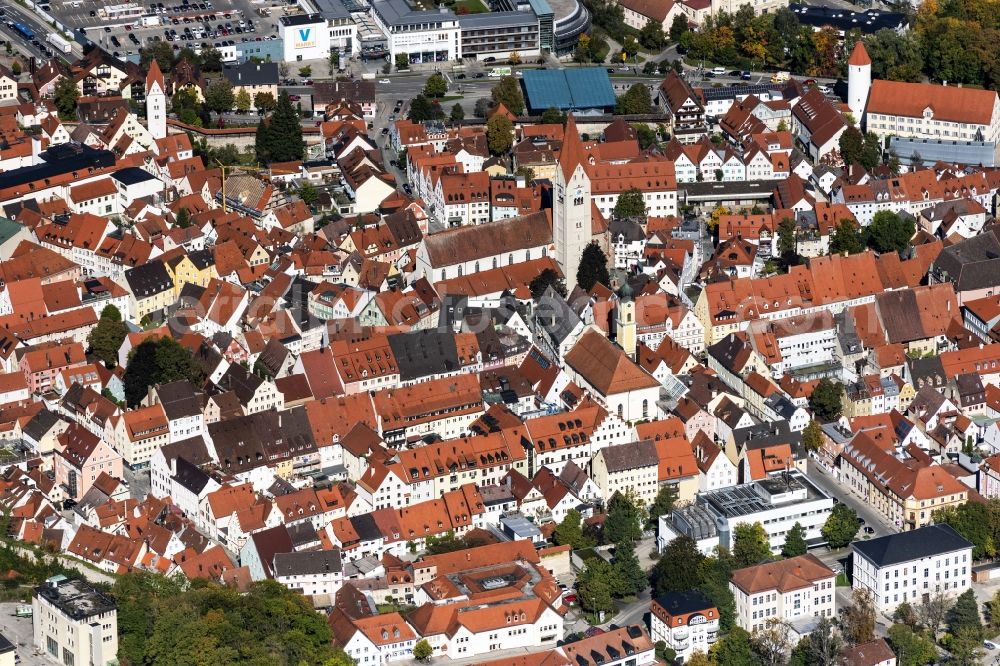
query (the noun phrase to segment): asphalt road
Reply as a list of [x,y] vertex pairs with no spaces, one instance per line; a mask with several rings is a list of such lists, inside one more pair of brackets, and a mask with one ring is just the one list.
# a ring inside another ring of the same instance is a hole
[[54,30],[38,17],[27,9],[12,2],[0,4],[5,13],[0,17],[0,30],[3,34],[5,39],[9,41],[26,56],[37,58],[44,61],[47,57],[41,48],[36,47],[7,25],[8,22],[22,23],[34,32],[38,41],[45,47],[46,45],[56,55],[68,60],[76,58],[70,54],[63,54],[46,42],[46,37]]

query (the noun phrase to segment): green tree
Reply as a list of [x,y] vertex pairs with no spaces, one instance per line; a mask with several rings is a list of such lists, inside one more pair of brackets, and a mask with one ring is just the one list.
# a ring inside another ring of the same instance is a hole
[[604,531],[607,541],[619,545],[626,541],[633,542],[641,538],[643,526],[647,518],[647,512],[640,499],[630,487],[624,494],[616,492],[609,501],[607,516],[604,523]]
[[397,71],[408,70],[410,65],[408,55],[404,53],[400,53],[395,55],[395,67]]
[[850,126],[844,130],[839,139],[839,149],[841,157],[846,166],[859,161],[862,154],[864,142],[864,136],[860,130],[854,126]]
[[555,270],[547,268],[542,271],[528,284],[534,301],[541,297],[550,285],[560,296],[566,297],[566,287],[565,282]]
[[207,85],[204,92],[205,100],[205,104],[209,109],[218,113],[229,111],[234,108],[235,100],[235,96],[233,90],[233,86],[227,79],[220,77]]
[[869,247],[879,252],[903,251],[910,246],[911,240],[916,231],[915,224],[911,218],[904,218],[892,211],[883,210],[875,213],[872,222],[867,231]]
[[639,33],[639,41],[642,46],[651,51],[658,51],[662,50],[666,42],[666,36],[663,31],[661,22],[649,20]]
[[995,634],[1000,628],[1000,590],[997,590],[991,599],[984,604],[989,628]]
[[879,165],[882,160],[882,147],[881,142],[878,136],[872,132],[867,132],[865,135],[861,153],[859,157],[859,161],[866,170],[870,171]]
[[644,150],[657,143],[657,138],[656,131],[644,123],[633,124],[633,128],[635,129],[640,149]]
[[835,420],[841,415],[842,407],[843,385],[824,377],[818,382],[809,398],[809,404],[815,417],[821,421],[828,422]]
[[240,88],[240,90],[235,94],[234,101],[235,108],[241,113],[247,113],[250,109],[252,105],[252,100],[249,93],[247,92],[245,88]]
[[97,325],[93,328],[88,337],[88,342],[92,352],[95,356],[103,361],[108,368],[112,368],[117,365],[118,357],[118,352],[127,335],[128,330],[126,325],[122,320],[120,311],[113,305],[108,305],[103,308]]
[[667,543],[652,573],[652,579],[654,591],[657,596],[672,592],[686,592],[696,588],[703,582],[700,569],[705,556],[700,553],[694,540],[686,536],[680,536]]
[[511,148],[513,144],[513,133],[514,129],[511,121],[506,115],[499,113],[495,113],[487,122],[487,127],[486,131],[488,148],[493,155],[501,155],[507,153]]
[[670,515],[678,498],[678,488],[670,483],[660,486],[655,499],[649,510],[649,516],[647,522],[647,527],[655,530],[658,525],[658,520],[661,515]]
[[595,284],[600,283],[606,285],[610,284],[610,276],[607,266],[607,258],[602,249],[596,243],[592,242],[586,246],[582,253],[577,275],[577,284],[584,290],[589,292]]
[[299,196],[303,202],[310,206],[314,205],[318,199],[318,193],[315,187],[310,182],[306,181],[301,186],[298,191]]
[[963,631],[967,631],[981,639],[983,632],[983,627],[975,594],[972,589],[968,589],[959,596],[947,615],[948,630],[952,635],[956,635]]
[[140,67],[144,70],[148,70],[152,60],[156,60],[160,70],[164,73],[168,73],[172,71],[175,62],[173,50],[171,44],[161,40],[161,42],[155,42],[148,47],[140,50]]
[[77,102],[79,98],[79,91],[75,82],[71,77],[63,77],[59,79],[54,88],[54,103],[61,119],[68,120],[74,119],[77,108]]
[[438,103],[429,99],[424,94],[418,94],[411,102],[410,108],[408,112],[408,119],[414,122],[420,122],[443,119],[443,111]]
[[565,125],[567,118],[566,114],[554,107],[549,107],[541,116],[540,123],[545,124],[558,124]]
[[22,66],[19,60],[14,60],[11,64],[11,71],[14,77],[19,77],[22,72]]
[[985,652],[983,648],[981,634],[974,629],[965,627],[953,635],[948,647],[952,658],[947,662],[956,666],[976,666],[983,663]]
[[624,95],[618,97],[616,103],[615,113],[623,115],[648,114],[652,111],[652,103],[649,89],[646,84],[640,83],[636,83],[629,88]]
[[574,550],[593,545],[584,537],[582,529],[582,517],[578,510],[570,509],[566,515],[556,528],[553,534],[554,541],[558,545],[570,545]]
[[412,650],[412,654],[414,659],[419,662],[428,662],[433,654],[433,649],[426,639],[421,639],[415,643]]
[[628,58],[634,58],[639,49],[639,45],[635,37],[631,34],[627,34],[622,42],[622,52],[625,53]]
[[490,108],[491,104],[490,100],[485,98],[479,98],[474,106],[474,115],[479,118],[485,118]]
[[887,633],[888,642],[897,656],[899,666],[927,666],[937,659],[938,654],[933,641],[919,633],[915,632],[911,626],[897,623],[891,626]]
[[435,73],[430,76],[427,81],[423,90],[424,95],[431,98],[443,97],[447,92],[448,85],[446,80],[443,75],[439,73]]
[[617,545],[615,549],[614,560],[615,571],[622,582],[624,588],[627,592],[626,596],[636,595],[646,588],[649,584],[648,578],[641,566],[632,542],[625,540]]
[[750,633],[740,627],[734,627],[729,633],[719,640],[710,648],[709,655],[713,660],[715,664],[729,666],[754,666],[758,663],[752,649]]
[[770,560],[772,555],[767,533],[760,522],[752,524],[744,523],[738,524],[734,529],[733,557],[736,567],[740,568],[755,565],[763,561]]
[[332,642],[332,634],[324,616],[315,612],[304,597],[273,581],[252,582],[244,595],[236,589],[200,579],[193,580],[182,588],[178,581],[147,573],[128,573],[116,578],[110,592],[118,606],[119,659],[122,663],[168,666],[183,664],[298,666],[305,664],[328,666],[349,666],[354,662]]
[[273,94],[270,92],[259,92],[254,95],[254,106],[259,112],[266,113],[270,112],[276,107],[276,101]]
[[806,554],[807,550],[807,544],[805,540],[805,530],[800,523],[796,522],[788,532],[781,552],[782,556],[787,558]]
[[186,207],[181,207],[178,211],[176,215],[175,221],[175,225],[180,228],[187,228],[191,223],[189,211]]
[[725,632],[735,626],[736,614],[735,600],[730,589],[730,581],[732,572],[734,568],[734,560],[731,554],[725,549],[717,546],[714,556],[703,559],[699,567],[699,575],[702,581],[698,588],[715,605],[719,612],[720,628]]
[[778,239],[777,246],[778,254],[782,262],[787,266],[798,264],[798,259],[796,237],[796,225],[794,220],[789,217],[785,217],[779,222],[778,229]]
[[593,558],[588,560],[584,569],[577,578],[576,588],[579,604],[586,612],[597,613],[602,612],[609,613],[614,611],[613,591],[619,584],[615,570],[611,565],[601,558]]
[[682,36],[689,31],[689,25],[688,20],[684,14],[680,13],[674,17],[669,30],[669,35],[670,41],[675,43],[679,42]]
[[287,93],[282,91],[279,96],[274,112],[258,124],[256,135],[256,152],[261,162],[266,163],[302,160],[304,153],[304,142],[302,136],[302,128],[299,117],[295,110]]
[[310,65],[299,67],[298,72],[299,76],[304,78],[308,78],[312,76],[312,71]]
[[455,103],[452,108],[450,114],[450,120],[457,122],[464,120],[465,116],[465,112],[463,108],[460,103]]
[[201,70],[204,72],[222,72],[222,55],[217,49],[213,48],[211,49],[203,50],[200,55],[201,65]]
[[523,95],[518,80],[512,76],[507,76],[501,78],[497,85],[492,88],[491,93],[491,97],[495,103],[502,103],[512,113],[517,117],[524,113],[525,105]]
[[645,219],[647,211],[644,200],[642,191],[636,188],[630,188],[619,195],[614,208],[612,214],[616,219],[633,218],[640,218]]
[[932,513],[932,518],[935,523],[949,525],[962,536],[973,543],[973,559],[979,559],[996,556],[996,547],[994,539],[994,530],[989,509],[986,505],[970,501],[960,505],[937,510]]
[[830,547],[834,549],[845,547],[853,541],[860,527],[856,511],[843,503],[835,505],[830,515],[825,522],[821,530],[822,535]]
[[864,238],[856,222],[852,220],[844,220],[837,225],[830,240],[830,248],[831,254],[856,254],[865,251],[866,247]]
[[179,380],[186,380],[200,386],[205,375],[188,350],[170,337],[148,338],[129,352],[127,365],[123,378],[126,400],[129,407],[136,407],[146,395],[149,386]]

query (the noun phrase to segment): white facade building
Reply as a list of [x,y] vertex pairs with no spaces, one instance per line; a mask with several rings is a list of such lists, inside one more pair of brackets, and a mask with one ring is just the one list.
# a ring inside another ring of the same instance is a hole
[[853,543],[853,588],[870,590],[875,608],[882,612],[891,612],[901,603],[920,604],[938,593],[954,598],[971,587],[972,543],[959,535],[949,526],[934,524],[914,530]]
[[118,641],[117,608],[113,600],[80,579],[67,579],[63,576],[54,576],[37,589],[32,601],[33,641],[36,649],[58,662],[65,664],[84,664],[103,666],[117,662]]
[[798,471],[792,471],[754,482],[699,495],[697,501],[716,517],[719,528],[719,540],[721,545],[731,549],[734,529],[738,525],[760,523],[767,531],[771,548],[774,553],[780,552],[788,532],[797,522],[805,529],[805,540],[821,537],[821,529],[833,508],[833,499]]
[[776,620],[800,625],[802,621],[820,617],[834,618],[836,603],[835,584],[836,574],[813,555],[808,554],[783,560],[766,563],[737,570],[732,573],[730,588],[736,602],[737,624],[749,632],[766,628],[769,623]]
[[705,595],[699,591],[681,593],[671,592],[650,602],[650,630],[651,638],[654,643],[661,641],[665,642],[667,647],[675,651],[678,659],[686,662],[694,652],[708,653],[710,648],[717,640],[719,628],[719,614],[717,609]]

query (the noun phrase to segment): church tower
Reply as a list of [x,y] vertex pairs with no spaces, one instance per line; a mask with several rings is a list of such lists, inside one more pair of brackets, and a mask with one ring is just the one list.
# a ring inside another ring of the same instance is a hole
[[567,289],[570,293],[576,286],[577,272],[583,250],[590,243],[592,236],[591,207],[591,184],[584,168],[586,156],[581,139],[578,133],[574,117],[571,113],[567,120],[564,140],[554,181],[555,187],[553,203],[553,239],[556,246],[556,258],[564,274]]
[[620,292],[620,299],[618,305],[618,315],[616,319],[616,340],[618,344],[629,358],[635,360],[637,344],[636,336],[637,328],[635,313],[635,303],[633,299],[633,291],[626,280]]
[[848,62],[848,105],[859,129],[863,126],[863,117],[872,81],[871,68],[872,62],[863,43],[860,39],[854,47]]
[[167,111],[164,78],[156,60],[152,59],[146,81],[146,106],[147,128],[154,139],[161,139],[166,137],[166,117]]

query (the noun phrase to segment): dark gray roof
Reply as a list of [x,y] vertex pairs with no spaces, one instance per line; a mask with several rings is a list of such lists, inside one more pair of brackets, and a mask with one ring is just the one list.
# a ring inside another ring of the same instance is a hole
[[609,234],[613,242],[617,242],[619,236],[623,236],[624,242],[640,242],[646,240],[646,235],[638,221],[634,219],[620,219],[614,218],[609,224]]
[[202,410],[201,406],[202,402],[199,393],[191,383],[185,380],[179,380],[157,386],[155,391],[169,421],[187,417],[193,417],[201,414]]
[[225,65],[223,71],[223,76],[235,86],[254,86],[277,85],[279,80],[278,63],[256,63],[247,61],[237,65]]
[[173,289],[174,284],[164,264],[159,261],[153,261],[127,270],[124,276],[133,294],[139,299],[149,297]]
[[545,291],[534,308],[533,316],[539,328],[543,331],[553,345],[558,347],[582,322],[567,301],[550,286]]
[[606,466],[609,472],[615,472],[652,466],[658,466],[659,459],[654,442],[649,439],[636,442],[605,447],[602,451]]
[[43,408],[23,427],[22,432],[25,437],[36,442],[40,441],[61,419],[56,413]]
[[175,460],[183,459],[191,464],[199,466],[214,460],[209,452],[204,439],[200,436],[194,437],[167,444],[159,449],[167,462],[168,466]]
[[701,592],[697,590],[682,592],[670,592],[655,599],[655,603],[658,604],[672,616],[686,615],[690,613],[694,613],[703,612],[711,608],[715,608],[715,604],[710,600]]
[[132,185],[156,179],[153,175],[146,171],[137,167],[129,167],[117,171],[112,174],[112,178],[126,185]]
[[187,255],[189,259],[199,270],[203,270],[206,268],[215,264],[214,253],[211,249],[205,249],[191,252]]
[[960,535],[947,524],[934,524],[917,529],[865,541],[858,541],[852,544],[855,552],[859,553],[879,567],[889,566],[931,556],[948,553],[973,547],[972,543]]
[[791,432],[788,421],[775,421],[762,423],[744,428],[735,429],[732,434],[737,450],[754,450],[780,444],[789,444],[796,459],[801,459],[806,454],[802,445],[802,432]]
[[349,518],[352,526],[362,541],[375,541],[383,538],[383,534],[376,523],[372,514],[368,513]]
[[955,285],[956,291],[967,291],[994,287],[1000,284],[1000,228],[994,224],[985,229],[983,233],[955,244],[942,250],[932,265],[930,271],[938,281],[952,281]]
[[460,364],[454,334],[445,330],[422,330],[413,332],[401,333],[388,336],[388,341],[395,357],[401,381],[408,381],[438,374],[448,374],[460,370]]
[[183,487],[196,496],[200,494],[209,483],[210,477],[194,465],[183,458],[176,459],[176,471],[173,478]]
[[314,575],[342,571],[342,564],[341,555],[339,549],[308,552],[299,552],[279,553],[275,555],[274,564],[274,571],[276,576],[304,575]]

